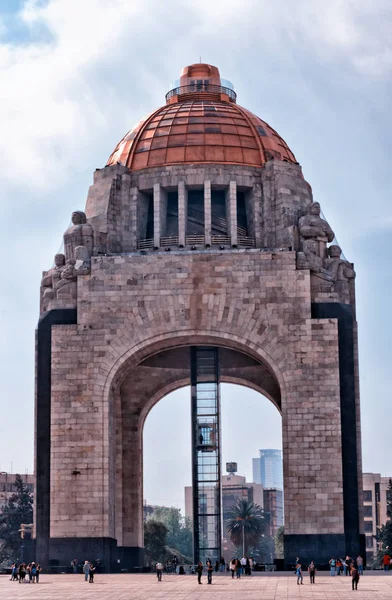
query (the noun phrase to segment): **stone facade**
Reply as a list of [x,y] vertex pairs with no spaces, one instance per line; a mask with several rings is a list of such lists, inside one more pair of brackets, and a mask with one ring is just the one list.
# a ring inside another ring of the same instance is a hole
[[[42,315],[38,329],[37,430],[36,455],[41,484],[37,491],[37,559],[42,563],[73,559],[75,543],[84,552],[99,552],[109,568],[120,555],[122,563],[131,566],[142,560],[143,534],[143,499],[142,464],[143,424],[150,409],[167,393],[189,383],[189,346],[212,345],[221,348],[221,380],[247,385],[267,396],[282,414],[284,471],[286,563],[309,553],[321,563],[331,553],[356,555],[360,549],[360,481],[361,457],[353,267],[327,248],[334,235],[324,220],[313,213],[312,194],[299,165],[272,159],[262,168],[231,165],[193,165],[156,167],[134,172],[119,164],[96,171],[86,204],[86,214],[65,234],[67,256],[56,260],[56,266],[44,274],[41,290]],[[187,238],[187,219],[195,219],[188,209],[195,191],[203,198],[204,234]],[[215,191],[224,191],[226,216],[218,224],[227,231],[215,243],[210,231]],[[178,236],[166,237],[168,213],[173,192],[178,205]],[[247,235],[240,235],[237,220],[240,197],[245,205]],[[48,315],[59,316],[48,326]],[[39,422],[41,406],[46,420]]]

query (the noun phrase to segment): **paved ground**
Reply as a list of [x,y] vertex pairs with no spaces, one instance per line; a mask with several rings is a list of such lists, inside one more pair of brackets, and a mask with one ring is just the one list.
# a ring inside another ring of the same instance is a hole
[[206,584],[206,577],[203,577],[203,586],[198,586],[196,576],[165,575],[159,584],[154,575],[129,574],[119,575],[96,575],[96,581],[93,585],[84,582],[82,575],[42,575],[42,580],[38,585],[10,582],[8,576],[0,576],[0,600],[158,600],[162,599],[177,600],[287,600],[295,599],[328,600],[341,600],[353,596],[367,600],[392,600],[392,573],[373,573],[366,574],[361,578],[357,592],[351,590],[351,581],[349,577],[331,577],[323,573],[316,577],[316,584],[311,586],[306,576],[302,586],[297,586],[295,576],[286,574],[262,574],[238,580],[232,580],[230,575],[221,575],[214,577],[212,586]]

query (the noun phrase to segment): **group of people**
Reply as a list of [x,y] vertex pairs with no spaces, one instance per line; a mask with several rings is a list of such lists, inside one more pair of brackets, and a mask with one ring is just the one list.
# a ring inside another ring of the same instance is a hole
[[94,576],[96,569],[93,564],[87,560],[85,560],[82,569],[85,578],[85,582],[94,583]]
[[346,577],[347,576],[350,575],[354,564],[358,571],[359,575],[363,575],[363,559],[361,555],[360,555],[355,559],[347,555],[345,559],[332,557],[329,562],[330,568],[330,576],[340,575],[342,571]]
[[22,563],[19,564],[13,563],[11,569],[11,581],[17,581],[20,583],[28,582],[29,583],[39,583],[39,577],[41,570],[40,565],[34,562],[28,564]]
[[254,559],[251,557],[244,556],[240,559],[233,557],[229,566],[231,573],[233,579],[235,575],[239,579],[241,575],[245,575],[250,576],[254,567]]

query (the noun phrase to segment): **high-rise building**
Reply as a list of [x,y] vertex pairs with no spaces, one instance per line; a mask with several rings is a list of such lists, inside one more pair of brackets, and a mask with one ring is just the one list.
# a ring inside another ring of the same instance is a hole
[[366,538],[366,560],[368,564],[376,560],[379,548],[376,537],[377,529],[386,523],[387,519],[387,502],[392,492],[388,489],[389,485],[390,477],[383,477],[379,474],[375,473],[363,473],[363,504],[364,526],[364,531]]
[[252,458],[252,464],[253,478],[253,482],[257,484],[261,484],[261,471],[260,458]]
[[274,488],[283,490],[283,474],[282,451],[278,449],[259,449],[260,457],[252,459],[253,467],[253,478],[254,482],[262,484],[264,488]]

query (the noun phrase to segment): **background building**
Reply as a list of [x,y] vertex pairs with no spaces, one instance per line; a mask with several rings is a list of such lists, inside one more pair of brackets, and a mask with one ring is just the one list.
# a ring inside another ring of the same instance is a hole
[[376,537],[377,529],[386,523],[387,519],[387,504],[388,494],[392,494],[388,487],[391,477],[383,477],[379,474],[375,473],[363,473],[363,503],[364,525],[364,530],[366,538],[366,555],[367,563],[370,564],[377,559],[378,545]]
[[268,517],[268,535],[274,536],[279,528],[284,525],[284,516],[283,493],[282,489],[272,488],[263,489],[264,510]]
[[254,482],[262,484],[264,488],[274,488],[283,490],[283,472],[282,451],[278,449],[259,449],[260,457],[252,459],[253,471],[253,478]]
[[[0,511],[9,499],[16,491],[16,474],[12,474],[5,472],[0,472]],[[28,491],[34,494],[34,484],[35,480],[34,475],[30,474],[23,474],[22,477],[27,486]]]

